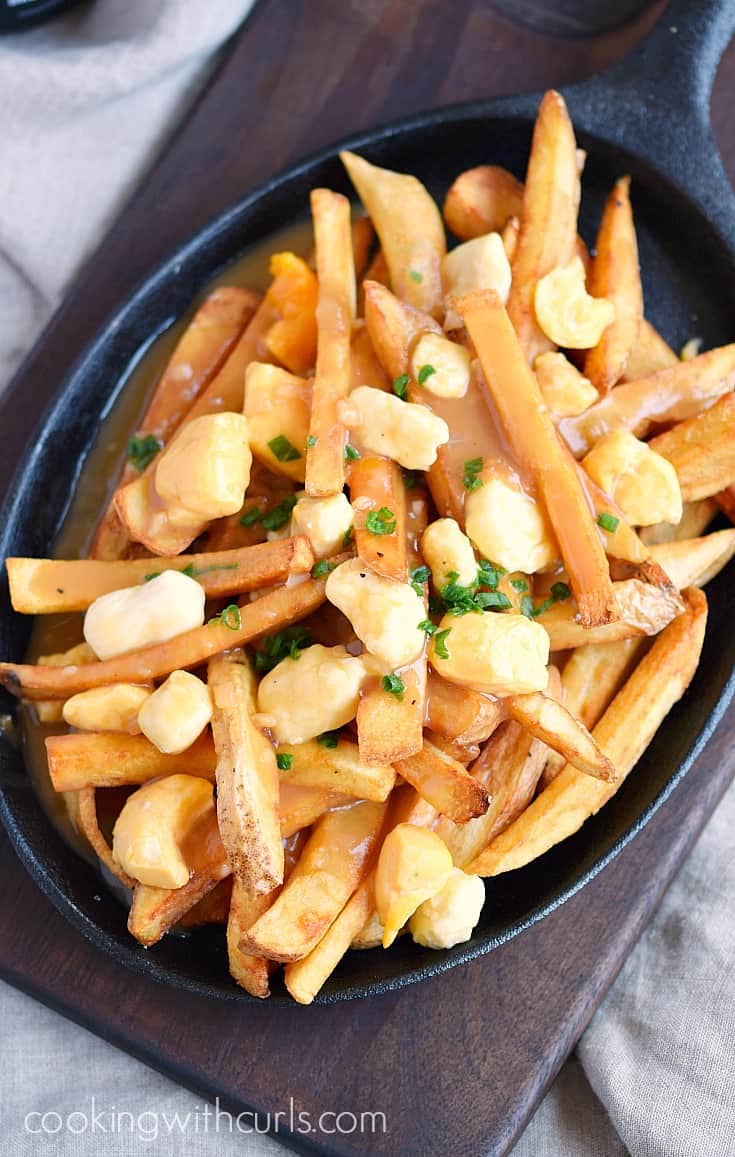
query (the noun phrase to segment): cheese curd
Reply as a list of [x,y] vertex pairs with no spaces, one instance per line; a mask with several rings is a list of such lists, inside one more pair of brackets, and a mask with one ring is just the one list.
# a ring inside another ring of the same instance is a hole
[[537,356],[534,363],[534,369],[545,402],[554,416],[559,418],[577,416],[599,399],[599,393],[590,381],[560,352],[548,351]]
[[402,822],[390,831],[383,842],[375,872],[375,896],[378,915],[383,925],[383,948],[389,947],[405,924],[420,905],[438,892],[446,883],[452,871],[452,857],[445,843],[432,830]]
[[604,331],[615,319],[615,308],[612,302],[603,298],[595,298],[588,294],[585,285],[585,268],[581,258],[577,255],[568,265],[556,268],[539,280],[536,286],[534,301],[537,321],[546,336],[559,346],[572,349],[589,349],[597,345]]
[[305,496],[299,498],[292,512],[290,535],[305,535],[309,539],[315,558],[320,559],[336,553],[343,546],[345,535],[353,525],[353,509],[347,497],[344,493],[314,498]]
[[141,731],[161,752],[169,754],[179,753],[191,746],[212,719],[212,703],[207,685],[188,671],[179,670],[171,673],[162,685],[150,695],[139,712],[138,721]]
[[409,930],[416,943],[434,949],[448,949],[469,939],[479,919],[485,899],[485,886],[478,876],[470,875],[455,867],[443,887],[433,896],[421,904],[409,921]]
[[93,688],[74,695],[63,704],[63,718],[66,723],[80,730],[125,732],[131,734],[140,734],[140,727],[138,723],[138,712],[151,694],[150,688],[127,683]]
[[528,574],[550,569],[558,561],[559,554],[554,535],[544,510],[521,486],[509,472],[495,468],[487,463],[481,477],[483,485],[465,496],[465,522],[467,534],[482,555],[511,572],[518,571]]
[[[279,367],[265,363],[253,362],[248,367],[245,378],[244,413],[248,422],[250,445],[253,454],[271,470],[302,484],[305,477],[305,453],[310,421],[312,388],[310,382],[294,375]],[[292,449],[288,450],[285,443],[278,441],[285,438]],[[274,446],[280,453],[274,453]]]
[[628,431],[617,430],[604,435],[584,458],[582,464],[589,475],[618,505],[629,522],[636,526],[645,526],[663,522],[677,524],[681,521],[683,510],[681,491],[677,474],[673,465]]
[[451,580],[450,575],[454,575],[454,581],[463,586],[471,586],[477,582],[478,565],[472,545],[455,520],[450,518],[441,518],[430,524],[424,532],[421,541],[421,551],[424,559],[431,571],[434,585],[439,591]]
[[113,831],[112,856],[125,872],[142,884],[169,889],[180,888],[188,882],[191,872],[182,849],[185,840],[195,826],[210,812],[214,816],[213,785],[204,779],[184,774],[174,774],[145,784],[128,797],[116,821]]
[[99,659],[104,660],[144,646],[165,641],[204,624],[205,595],[202,586],[194,579],[176,570],[167,570],[148,582],[102,595],[93,602],[87,610],[84,621],[84,638]]
[[499,696],[505,696],[545,690],[548,684],[549,635],[541,625],[519,614],[485,612],[467,614],[463,616],[445,615],[430,643],[429,659],[436,671],[448,681]]
[[389,457],[407,469],[426,470],[435,462],[438,447],[449,441],[449,429],[446,422],[422,405],[404,402],[395,395],[369,386],[362,386],[353,390],[349,398],[350,424],[356,440],[368,451]]
[[451,298],[475,291],[493,289],[506,304],[511,284],[511,268],[503,237],[495,231],[469,240],[457,246],[443,258],[441,267],[446,306],[445,329],[454,329],[463,327],[463,321],[451,306]]
[[298,658],[285,658],[263,678],[258,688],[257,704],[259,713],[271,716],[274,722],[271,729],[276,740],[283,743],[299,743],[345,725],[355,717],[362,687],[371,674],[363,659],[350,655],[343,646],[326,647],[318,643],[298,652]]
[[348,618],[357,636],[370,653],[390,670],[409,664],[422,653],[426,636],[418,624],[427,617],[423,600],[410,585],[379,575],[359,559],[351,559],[338,566],[328,577],[325,588],[327,599]]
[[[417,341],[411,357],[411,371],[414,378],[424,389],[438,397],[449,398],[461,398],[466,394],[469,386],[471,361],[469,351],[462,346],[438,334],[425,333]],[[433,373],[426,373],[427,366],[433,369]]]
[[243,415],[230,412],[203,415],[186,424],[163,452],[155,468],[154,488],[166,507],[166,515],[171,525],[183,527],[237,513],[241,508],[250,478],[252,456],[248,442],[248,423]]

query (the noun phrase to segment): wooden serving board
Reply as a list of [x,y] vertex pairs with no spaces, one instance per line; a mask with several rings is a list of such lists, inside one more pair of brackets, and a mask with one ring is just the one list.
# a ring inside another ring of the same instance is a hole
[[[731,710],[705,753],[647,827],[602,874],[547,919],[482,960],[415,987],[371,1000],[305,1009],[232,1004],[191,997],[121,969],[70,928],[37,890],[0,835],[0,976],[192,1089],[232,1110],[284,1108],[293,1097],[294,1111],[382,1111],[389,1122],[386,1135],[293,1134],[293,1145],[330,1154],[503,1154],[510,1148],[577,1040],[734,773],[730,739],[735,710]],[[6,447],[23,447],[57,381],[103,320],[160,258],[249,188],[300,155],[374,123],[457,100],[563,85],[583,78],[621,56],[650,26],[663,5],[650,5],[634,23],[598,38],[551,39],[507,19],[484,0],[270,0],[259,3],[193,108],[92,259],[0,404],[5,453],[0,458],[0,489],[5,487],[15,462]],[[722,66],[715,94],[714,126],[730,173],[735,172],[735,134],[725,135],[726,113],[735,98],[735,55],[731,48]]]

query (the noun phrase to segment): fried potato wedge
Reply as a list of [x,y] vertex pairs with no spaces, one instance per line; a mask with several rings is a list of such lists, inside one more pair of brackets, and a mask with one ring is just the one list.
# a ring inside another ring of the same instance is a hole
[[139,584],[165,570],[173,569],[185,572],[198,580],[209,598],[243,593],[285,581],[290,574],[309,573],[315,561],[309,541],[304,535],[291,538],[244,547],[236,550],[179,556],[175,559],[143,559],[115,561],[8,558],[6,562],[11,598],[15,610],[27,614],[45,614],[84,611],[101,595]]
[[357,889],[325,934],[308,955],[299,960],[286,964],[284,972],[285,985],[292,997],[300,1004],[310,1004],[362,929],[374,908],[374,897],[373,878],[372,873]]
[[588,290],[592,296],[609,300],[615,306],[615,320],[604,332],[596,346],[588,352],[584,364],[584,374],[601,393],[605,394],[618,382],[625,370],[638,337],[643,313],[643,300],[636,235],[630,199],[630,176],[617,181],[606,203],[596,242],[596,251]]
[[87,840],[100,861],[111,874],[127,887],[131,888],[135,886],[136,881],[131,878],[116,861],[113,856],[112,851],[100,828],[97,813],[96,788],[92,787],[86,787],[78,791],[75,812],[76,825]]
[[676,587],[681,590],[689,586],[702,587],[718,574],[735,554],[735,527],[693,539],[659,544],[651,548],[652,556],[669,576]]
[[[378,574],[402,582],[407,580],[407,494],[400,467],[388,458],[371,456],[352,462],[349,473],[349,493],[355,514],[354,533],[358,556]],[[377,536],[368,532],[365,525],[367,512],[388,508],[395,516],[395,528],[391,534]]]
[[585,774],[609,782],[615,778],[615,769],[583,724],[561,703],[554,698],[541,692],[510,696],[506,702],[508,714],[534,736],[542,740],[554,750],[564,755],[567,760]]
[[483,742],[490,737],[505,717],[503,702],[468,688],[449,683],[434,672],[429,671],[426,716],[426,726],[432,731],[447,740],[452,740],[463,745]]
[[342,492],[345,480],[344,452],[346,432],[337,412],[339,403],[347,397],[351,387],[351,336],[356,306],[356,284],[350,225],[350,207],[348,199],[327,189],[314,189],[311,194],[311,207],[314,226],[319,297],[317,309],[318,334],[316,367],[312,393],[312,405],[306,456],[306,492],[316,497]]
[[455,307],[464,320],[478,355],[487,385],[497,408],[507,437],[517,457],[534,479],[554,529],[573,591],[576,597],[581,625],[593,627],[614,621],[617,616],[607,560],[580,479],[560,442],[536,380],[528,366],[509,318],[497,294],[491,291],[467,295],[455,301]]
[[553,347],[537,324],[533,303],[537,281],[559,266],[565,266],[575,254],[577,234],[577,217],[580,198],[580,176],[574,131],[563,99],[559,93],[549,90],[542,100],[535,125],[520,214],[520,229],[512,263],[512,282],[508,305],[508,313],[527,361],[531,363],[537,355]]
[[633,344],[623,376],[625,382],[646,378],[664,369],[668,369],[678,364],[680,359],[651,323],[644,317],[641,321],[636,340]]
[[425,739],[421,751],[406,759],[397,761],[395,768],[405,781],[411,784],[423,798],[435,808],[437,812],[460,824],[485,813],[489,805],[488,793],[482,784],[468,772],[463,765]]
[[284,862],[278,810],[279,792],[279,777],[273,745],[251,719],[256,710],[256,679],[252,667],[242,651],[235,651],[212,659],[208,666],[208,683],[213,705],[212,728],[216,753],[217,815],[221,835],[233,873],[249,894],[254,896],[266,894],[283,882]]
[[707,600],[701,591],[690,589],[685,592],[686,611],[675,619],[658,638],[619,692],[593,731],[594,737],[616,768],[617,778],[612,784],[596,781],[568,764],[514,823],[493,839],[489,846],[469,864],[469,871],[483,876],[496,875],[525,865],[576,831],[612,797],[645,750],[665,717],[687,688],[695,672],[701,651],[707,616]]
[[713,496],[735,482],[735,393],[729,393],[720,398],[712,407],[695,417],[683,421],[649,441],[650,448],[668,460],[675,467],[684,501],[691,502]]
[[725,394],[731,393],[735,385],[735,343],[712,350],[686,362],[680,362],[668,369],[663,369],[646,378],[624,383],[579,416],[562,419],[559,428],[574,455],[581,458],[604,434],[616,429],[628,430],[640,438],[645,437],[653,425],[681,421],[695,416]]
[[658,586],[633,578],[613,583],[613,595],[617,611],[616,621],[585,629],[577,619],[574,605],[569,601],[556,603],[547,611],[536,619],[549,632],[551,651],[570,649],[590,643],[610,642],[635,636],[658,634],[684,607],[676,590]]
[[439,210],[427,190],[416,177],[376,167],[356,154],[344,150],[340,156],[378,234],[395,292],[400,299],[433,316],[439,316],[442,310],[441,261],[446,252],[446,240]]
[[323,816],[327,811],[349,805],[354,802],[353,798],[330,788],[305,787],[282,780],[280,785],[279,804],[280,825],[283,838],[288,838],[309,827]]
[[317,945],[361,882],[368,870],[383,824],[387,805],[361,800],[349,807],[327,813],[316,825],[292,873],[274,904],[245,934],[241,942],[241,949],[284,962],[302,959]]
[[48,736],[45,741],[51,781],[55,791],[72,791],[88,788],[139,785],[161,776],[180,773],[196,776],[213,781],[216,760],[211,737],[207,731],[189,748],[178,754],[164,754],[143,735],[130,735],[120,732],[78,732]]
[[444,201],[443,214],[446,225],[462,242],[492,232],[502,232],[510,218],[520,218],[523,210],[523,184],[505,168],[493,165],[481,165],[463,172],[453,182]]
[[276,965],[262,957],[243,952],[239,945],[243,936],[256,920],[265,913],[274,901],[279,892],[277,888],[268,893],[252,894],[241,880],[233,878],[232,893],[227,922],[226,936],[229,971],[236,983],[251,995],[263,999],[270,996],[270,975]]
[[0,683],[19,698],[38,699],[62,699],[92,687],[121,682],[145,682],[168,675],[173,671],[197,666],[218,653],[248,642],[269,631],[275,631],[308,615],[325,601],[324,579],[310,579],[292,587],[280,587],[253,602],[240,606],[238,611],[240,626],[234,629],[216,620],[175,637],[167,642],[151,645],[108,660],[81,666],[48,667],[0,662]]
[[289,766],[280,770],[280,782],[303,787],[320,788],[338,792],[347,796],[382,802],[387,798],[395,784],[395,771],[389,764],[363,763],[358,746],[340,737],[334,747],[328,747],[316,740],[311,740],[297,744],[284,745],[280,753],[291,756]]

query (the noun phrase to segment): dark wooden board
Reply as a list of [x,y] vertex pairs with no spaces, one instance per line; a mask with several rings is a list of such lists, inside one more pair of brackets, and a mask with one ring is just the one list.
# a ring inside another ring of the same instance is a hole
[[[601,875],[549,918],[483,960],[406,991],[367,1001],[310,1009],[224,1004],[184,995],[122,970],[70,929],[26,876],[3,836],[0,840],[0,975],[192,1089],[230,1109],[293,1110],[386,1113],[386,1135],[294,1134],[292,1142],[328,1153],[501,1154],[511,1146],[593,1013],[735,771],[729,738],[735,715],[731,710],[705,754],[642,833]],[[29,436],[57,380],[108,314],[161,257],[232,200],[294,158],[349,132],[410,112],[463,99],[565,84],[591,74],[625,53],[662,8],[656,3],[632,24],[597,38],[562,40],[540,35],[499,15],[487,0],[270,0],[260,3],[191,112],[76,283],[0,407],[0,422],[6,430],[12,413],[13,447]],[[714,123],[730,173],[735,170],[735,134],[727,135],[726,115],[735,94],[735,52],[729,50],[715,93]],[[0,460],[0,488],[5,486],[14,460],[8,452]]]

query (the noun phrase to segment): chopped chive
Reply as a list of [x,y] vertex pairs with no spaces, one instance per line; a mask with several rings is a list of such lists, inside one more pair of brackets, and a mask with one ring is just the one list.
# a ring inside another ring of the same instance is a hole
[[295,495],[287,495],[281,502],[274,507],[266,514],[261,517],[261,524],[266,530],[275,531],[282,529],[289,520],[291,512],[296,504],[297,499]]
[[271,636],[267,635],[263,637],[261,649],[255,651],[255,668],[258,673],[268,673],[285,658],[300,659],[299,651],[308,648],[311,644],[311,635],[304,627],[295,626],[283,630]]
[[598,525],[604,530],[610,533],[614,533],[619,525],[620,519],[606,512],[603,512],[598,516],[597,521]]
[[395,395],[402,399],[406,399],[409,381],[409,375],[405,373],[398,377],[393,381],[392,388]]
[[144,576],[144,582],[149,582],[159,576],[159,575],[164,572],[159,571],[155,572],[152,572]]
[[137,436],[130,439],[127,449],[127,459],[138,472],[145,470],[162,447],[162,443],[152,433],[144,436]]
[[234,631],[241,629],[241,618],[240,609],[237,604],[231,604],[224,608],[219,617],[222,625]]
[[414,591],[422,598],[424,594],[423,584],[427,582],[430,576],[430,572],[428,566],[419,566],[410,572],[409,577],[409,582]]
[[394,674],[390,674],[382,677],[381,682],[381,686],[383,690],[395,696],[399,701],[403,701],[403,697],[405,689],[405,685],[402,679],[398,676]]
[[208,573],[221,570],[238,570],[238,563],[224,564],[214,564],[199,568],[195,568],[193,563],[189,563],[186,567],[182,569],[181,573],[189,577],[196,578]]
[[317,737],[317,741],[320,746],[331,749],[337,748],[339,742],[340,734],[338,730],[326,732]]
[[534,617],[534,606],[532,597],[529,595],[524,595],[521,600],[520,609],[522,614],[526,617],[530,619]]
[[464,470],[462,482],[463,486],[467,491],[472,492],[482,487],[483,483],[479,476],[483,468],[483,459],[479,457],[464,461]]
[[511,579],[510,584],[516,591],[521,592],[526,592],[528,589],[528,585],[525,579]]
[[353,531],[353,527],[349,527],[344,533],[343,537],[342,542],[343,547],[348,547],[352,543],[354,536]]
[[501,576],[506,573],[504,569],[497,564],[491,562],[486,559],[481,559],[479,563],[478,572],[478,585],[488,587],[492,589],[497,587]]
[[360,453],[349,443],[346,443],[344,450],[344,456],[345,460],[349,461],[360,460]]
[[293,755],[289,753],[284,753],[278,752],[276,758],[277,766],[279,770],[291,770],[293,759]]
[[451,632],[451,628],[437,632],[434,638],[434,649],[435,655],[442,659],[449,659],[450,655],[446,643],[446,638]]
[[418,625],[418,629],[423,631],[429,637],[433,636],[439,628],[428,618],[421,621]]
[[239,521],[241,525],[248,528],[252,526],[262,518],[263,512],[259,506],[253,506],[242,515]]
[[280,463],[281,462],[295,461],[301,458],[301,454],[285,435],[281,434],[272,439],[267,443],[269,448]]
[[423,283],[423,274],[416,270],[409,270],[409,276],[412,281],[418,284]]
[[384,506],[377,511],[368,511],[365,525],[368,532],[375,535],[390,535],[395,533],[396,527],[396,518],[393,512],[389,508]]
[[565,601],[571,597],[571,591],[569,585],[564,582],[555,582],[551,587],[551,593],[555,601]]
[[313,567],[311,571],[311,577],[316,579],[328,574],[334,570],[337,564],[328,559],[320,559]]
[[419,472],[417,471],[403,470],[403,478],[404,486],[409,490],[415,487],[419,479]]
[[310,434],[307,438],[306,444],[307,448],[312,448],[316,445],[317,441],[316,437]]
[[511,600],[503,592],[497,591],[490,591],[488,592],[478,592],[475,597],[476,607],[483,610],[488,609],[509,609],[512,605]]
[[436,373],[435,367],[430,364],[425,364],[420,367],[418,372],[417,379],[419,385],[424,385],[429,377]]

